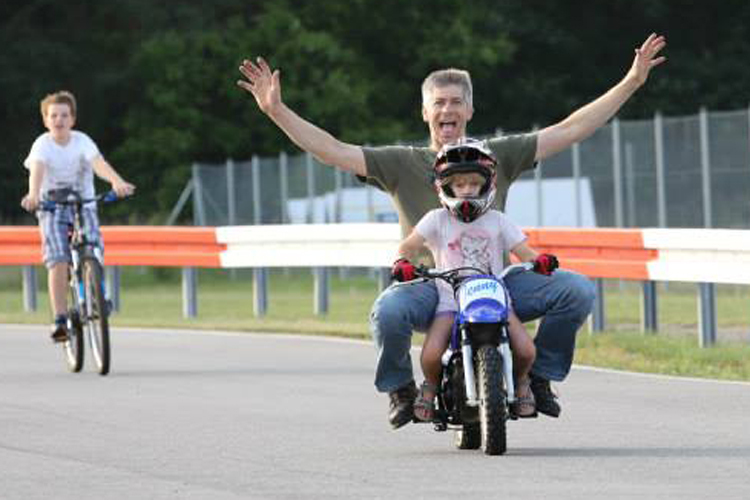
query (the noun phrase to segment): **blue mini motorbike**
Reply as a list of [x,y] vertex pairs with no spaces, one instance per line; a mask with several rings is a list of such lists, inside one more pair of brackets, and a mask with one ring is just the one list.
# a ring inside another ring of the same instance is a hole
[[484,271],[470,267],[462,267],[440,272],[419,268],[416,274],[424,280],[439,279],[449,283],[455,292],[458,305],[458,312],[454,323],[449,346],[442,358],[443,369],[438,391],[433,423],[436,431],[444,431],[451,427],[456,433],[455,444],[458,449],[482,449],[487,455],[500,455],[505,453],[507,448],[506,421],[515,417],[511,408],[516,400],[513,373],[513,361],[508,332],[509,296],[501,278],[514,268],[532,269],[532,264],[518,264],[506,268],[500,277],[489,275]]

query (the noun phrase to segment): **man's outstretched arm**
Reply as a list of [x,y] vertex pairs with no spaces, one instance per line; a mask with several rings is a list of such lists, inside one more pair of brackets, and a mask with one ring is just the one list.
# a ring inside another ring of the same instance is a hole
[[246,79],[237,81],[238,86],[250,92],[254,97],[260,109],[300,148],[310,153],[323,163],[334,166],[340,169],[362,176],[367,175],[364,154],[360,146],[345,143],[337,139],[327,132],[302,118],[284,104],[281,98],[280,73],[278,69],[272,71],[266,61],[259,57],[256,61],[244,60],[239,70]]
[[664,62],[666,57],[656,57],[666,44],[665,37],[651,34],[640,47],[635,49],[635,55],[631,68],[622,80],[599,98],[577,110],[560,122],[545,128],[538,132],[536,160],[541,160],[557,153],[588,137],[615,115],[621,107],[646,81],[651,69]]

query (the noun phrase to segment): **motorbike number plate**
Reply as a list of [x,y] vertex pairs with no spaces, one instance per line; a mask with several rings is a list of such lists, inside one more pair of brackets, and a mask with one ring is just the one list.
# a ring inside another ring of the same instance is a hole
[[491,299],[507,307],[506,294],[503,285],[496,280],[482,278],[478,278],[468,281],[460,287],[458,296],[460,308],[463,310],[471,303],[480,299]]

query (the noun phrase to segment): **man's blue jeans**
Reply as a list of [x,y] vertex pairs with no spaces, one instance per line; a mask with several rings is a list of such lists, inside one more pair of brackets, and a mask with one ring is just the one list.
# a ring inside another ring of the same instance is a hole
[[[543,317],[535,338],[537,354],[532,373],[548,380],[562,381],[570,371],[574,354],[576,334],[592,310],[594,299],[594,286],[585,276],[559,269],[550,276],[544,276],[529,271],[517,270],[505,276],[505,282],[511,296],[516,314],[523,323]],[[426,331],[432,322],[438,298],[433,281],[388,287],[373,304],[370,320],[370,328],[377,351],[375,386],[381,392],[391,392],[414,380],[410,353],[412,330]]]

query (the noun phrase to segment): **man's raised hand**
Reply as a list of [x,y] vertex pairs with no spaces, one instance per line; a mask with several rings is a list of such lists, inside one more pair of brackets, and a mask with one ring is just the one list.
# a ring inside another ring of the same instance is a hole
[[635,56],[628,76],[634,79],[640,86],[644,84],[648,77],[650,70],[665,61],[667,57],[661,56],[657,57],[658,53],[666,46],[666,40],[664,36],[658,35],[652,33],[643,43],[640,47],[635,49]]
[[254,97],[259,107],[264,113],[269,114],[281,103],[280,78],[280,70],[276,70],[272,71],[266,61],[262,57],[257,57],[256,62],[247,59],[242,62],[239,70],[246,80],[238,80],[237,85],[251,93]]

